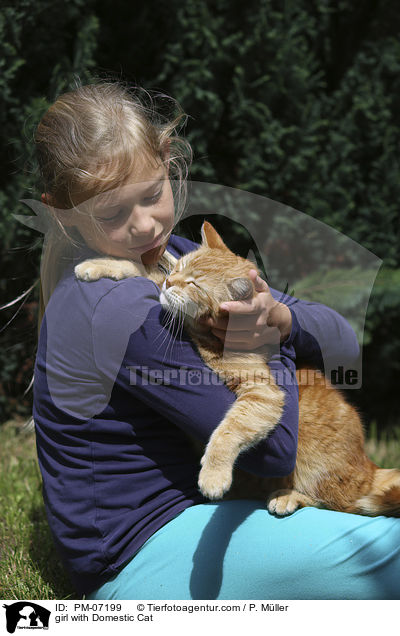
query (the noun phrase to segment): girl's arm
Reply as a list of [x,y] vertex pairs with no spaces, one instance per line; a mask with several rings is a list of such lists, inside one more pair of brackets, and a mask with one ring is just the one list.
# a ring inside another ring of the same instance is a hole
[[[174,339],[173,332],[164,325],[165,315],[158,300],[159,290],[155,284],[146,279],[138,277],[124,280],[114,284],[110,291],[101,298],[96,307],[92,320],[93,349],[96,366],[114,390],[127,391],[139,401],[205,444],[235,399],[234,395],[205,364],[187,335],[179,332]],[[298,418],[298,390],[295,374],[295,357],[293,345],[289,337],[281,349],[281,355],[277,354],[270,360],[270,367],[276,374],[277,382],[285,393],[285,407],[281,421],[270,437],[239,457],[237,466],[261,476],[281,476],[289,474],[294,468],[297,446]]]
[[[291,297],[287,297],[283,302],[288,306],[292,314],[293,324],[291,336],[293,341],[298,367],[302,364],[309,364],[318,368],[327,373],[331,369],[340,365],[344,367],[354,365],[359,356],[360,350],[355,332],[345,318],[334,310],[320,303],[304,301]],[[277,298],[280,293],[271,290],[272,294]]]

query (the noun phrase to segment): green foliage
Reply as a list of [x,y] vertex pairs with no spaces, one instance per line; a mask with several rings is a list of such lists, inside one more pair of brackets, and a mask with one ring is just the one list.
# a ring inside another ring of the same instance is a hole
[[[40,196],[40,189],[32,142],[35,127],[55,96],[72,85],[76,75],[88,80],[89,70],[93,67],[98,20],[91,12],[91,4],[81,0],[74,0],[66,4],[59,1],[43,0],[35,1],[23,0],[2,9],[0,13],[0,81],[1,106],[0,111],[0,160],[2,167],[0,174],[0,233],[2,245],[0,293],[4,304],[20,295],[38,277],[41,248],[41,237],[14,219],[12,214],[25,214],[28,208],[19,199]],[[0,352],[0,421],[14,413],[29,413],[32,395],[22,396],[32,377],[36,335],[34,317],[37,311],[38,291],[37,286],[18,316],[4,332]],[[19,305],[1,313],[5,324],[10,320]]]
[[[388,2],[380,2],[377,9],[358,8],[351,2],[286,2],[279,5],[271,0],[244,3],[219,0],[215,2],[189,2],[179,5],[172,37],[166,48],[161,71],[154,79],[154,85],[162,85],[181,102],[188,113],[193,116],[187,131],[197,157],[192,173],[196,179],[222,183],[268,196],[325,221],[384,258],[391,267],[399,264],[399,232],[397,206],[400,190],[397,142],[399,129],[400,45],[398,38],[375,27],[385,22]],[[364,24],[363,39],[351,32],[354,24]]]
[[[356,333],[360,344],[366,345],[370,342],[373,326],[370,322],[364,331],[364,324],[365,312],[370,296],[371,291],[370,282],[375,274],[360,267],[353,268],[337,269],[331,268],[324,272],[316,272],[298,281],[294,286],[293,295],[308,301],[319,302],[332,307],[348,320]],[[385,289],[386,293],[390,293],[390,284],[385,286],[386,280],[393,278],[383,276],[380,283]],[[397,303],[400,303],[400,287],[399,285]],[[395,270],[398,275],[400,283],[400,270]]]
[[368,345],[365,349],[363,361],[363,389],[358,397],[358,403],[363,412],[368,414],[368,418],[375,420],[380,428],[386,428],[398,422],[398,387],[400,383],[400,339],[399,335],[400,281],[400,269],[392,269],[382,268],[376,279],[367,314],[367,327]]
[[365,447],[368,455],[380,468],[389,468],[398,467],[400,463],[399,448],[400,450],[400,426],[395,426],[386,429],[379,433],[376,421],[372,421],[366,438]]

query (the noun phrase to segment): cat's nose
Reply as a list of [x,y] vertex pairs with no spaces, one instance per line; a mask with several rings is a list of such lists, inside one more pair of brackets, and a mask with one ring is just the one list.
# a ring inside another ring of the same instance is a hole
[[179,282],[180,277],[177,275],[170,275],[165,281],[166,288],[168,288],[175,285]]

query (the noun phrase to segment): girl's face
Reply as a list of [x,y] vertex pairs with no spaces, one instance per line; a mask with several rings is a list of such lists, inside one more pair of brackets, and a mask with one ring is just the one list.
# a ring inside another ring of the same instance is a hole
[[[152,264],[158,261],[165,249],[174,224],[174,204],[171,186],[164,167],[148,168],[133,176],[130,183],[110,192],[101,193],[83,204],[79,205],[79,212],[73,211],[70,225],[75,226],[88,246],[101,254],[128,259],[146,264]],[[84,211],[90,208],[90,213]]]

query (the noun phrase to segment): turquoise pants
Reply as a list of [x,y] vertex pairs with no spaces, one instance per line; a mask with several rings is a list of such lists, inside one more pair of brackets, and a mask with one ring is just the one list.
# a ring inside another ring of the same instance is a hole
[[312,508],[304,508],[285,518],[277,518],[269,514],[262,502],[249,500],[234,500],[225,502],[201,504],[188,508],[154,534],[116,576],[86,598],[93,599],[147,599],[151,600],[238,599],[360,599],[400,599],[400,519],[380,517],[373,518]]

